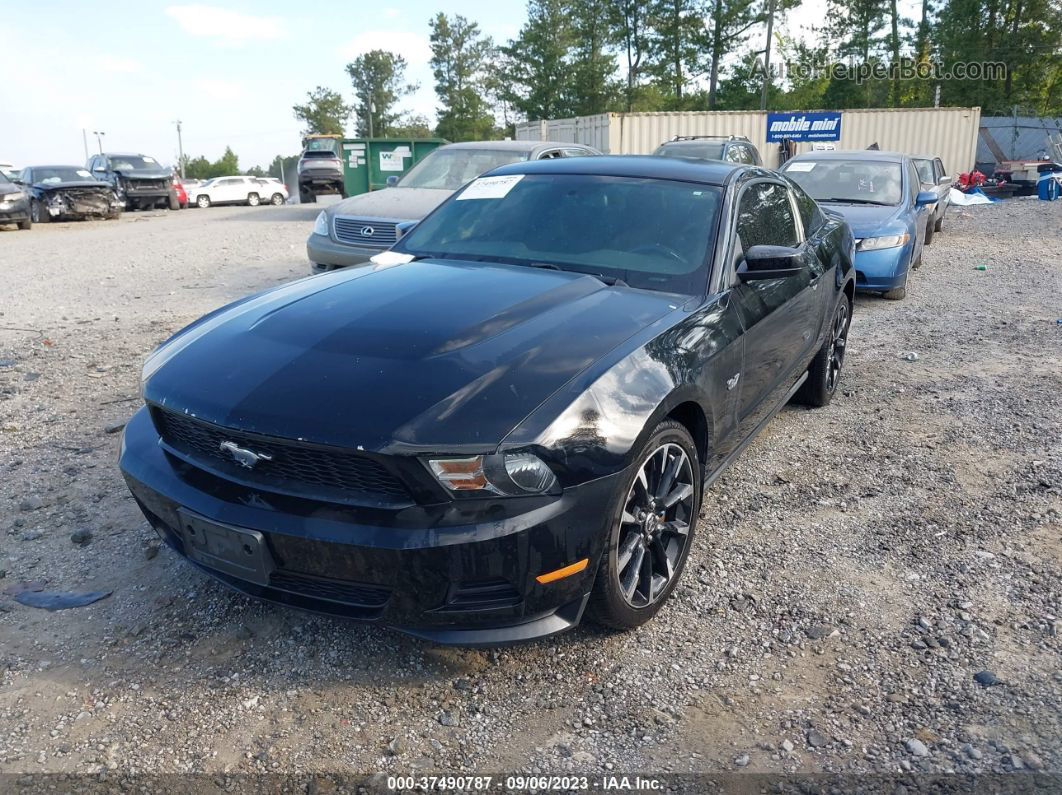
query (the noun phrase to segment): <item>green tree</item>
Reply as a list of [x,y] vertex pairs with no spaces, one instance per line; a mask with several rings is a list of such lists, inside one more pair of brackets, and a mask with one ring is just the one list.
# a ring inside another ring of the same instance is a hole
[[564,0],[529,0],[527,8],[528,18],[516,39],[501,48],[502,99],[507,101],[515,110],[528,119],[546,119],[561,118],[572,115],[568,57],[572,42],[572,32],[569,23],[569,11]]
[[441,106],[438,110],[437,134],[452,141],[481,140],[491,137],[496,123],[486,97],[485,72],[490,63],[494,49],[491,39],[482,33],[477,24],[460,15],[449,18],[440,12],[430,23],[431,64],[435,81],[435,90]]
[[701,19],[704,13],[700,0],[654,0],[649,6],[649,16],[652,23],[648,34],[649,56],[647,72],[652,75],[668,98],[669,109],[680,109],[693,81],[705,71],[706,33]]
[[204,156],[199,156],[193,159],[186,157],[185,177],[189,179],[208,179],[212,177],[212,164]]
[[304,124],[304,134],[330,134],[343,135],[344,125],[352,110],[351,106],[345,103],[340,93],[318,85],[316,89],[307,93],[307,102],[293,106],[293,112],[296,118]]
[[389,135],[398,138],[428,138],[433,136],[431,125],[427,117],[423,115],[406,114],[398,119],[389,130]]
[[[715,109],[717,105],[717,95],[721,66],[725,57],[746,41],[752,28],[766,22],[765,4],[756,0],[711,0],[708,17],[705,21],[707,35],[706,40],[709,63],[709,81],[708,104],[709,109]],[[743,68],[748,68],[756,61],[745,59]],[[762,81],[764,71],[760,68],[760,80]]]
[[406,58],[392,52],[377,49],[359,56],[344,68],[351,80],[357,100],[355,109],[357,136],[362,137],[374,136],[379,137],[389,136],[400,115],[395,109],[396,104],[404,97],[416,91],[419,86],[405,81]]
[[633,110],[641,75],[642,64],[649,50],[646,5],[640,0],[613,0],[609,3],[608,16],[612,30],[613,38],[618,44],[622,59],[626,67],[626,87],[624,92],[627,111]]
[[239,168],[238,158],[231,148],[226,146],[222,157],[212,165],[212,169],[215,173],[211,176],[222,176],[235,175],[240,173]]
[[614,76],[616,69],[616,57],[609,49],[612,32],[610,27],[608,13],[610,6],[609,0],[569,0],[569,10],[572,42],[571,61],[569,69],[569,87],[571,111],[576,115],[587,115],[601,113],[617,107],[619,99],[620,87]]

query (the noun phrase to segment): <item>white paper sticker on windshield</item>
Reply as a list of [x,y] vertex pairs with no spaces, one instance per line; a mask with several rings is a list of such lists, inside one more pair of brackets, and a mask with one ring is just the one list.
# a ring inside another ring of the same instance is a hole
[[146,163],[154,163],[156,162],[153,158],[148,156],[144,156],[142,160]]
[[91,174],[89,171],[82,169],[78,169],[76,172],[78,176],[85,178],[91,178]]
[[811,172],[815,166],[815,162],[804,161],[802,162],[798,162],[792,163],[785,168],[785,171],[796,172]]
[[475,180],[458,195],[455,200],[486,199],[504,198],[508,193],[522,178],[522,174],[505,176],[482,177]]

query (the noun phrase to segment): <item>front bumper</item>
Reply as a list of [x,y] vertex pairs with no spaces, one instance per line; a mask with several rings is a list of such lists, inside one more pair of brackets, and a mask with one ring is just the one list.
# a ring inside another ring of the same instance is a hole
[[30,216],[28,203],[24,201],[0,209],[0,224],[13,224],[29,220]]
[[[342,505],[267,493],[222,479],[179,460],[164,452],[148,412],[142,408],[130,421],[123,436],[120,466],[129,488],[150,523],[171,548],[186,558],[180,508],[213,522],[261,532],[274,567],[266,586],[195,564],[228,585],[257,598],[322,613],[377,623],[435,642],[474,646],[511,643],[544,637],[574,627],[581,618],[603,546],[620,473],[567,489],[558,497],[460,501],[388,511]],[[543,586],[535,576],[558,569],[588,557],[589,565],[579,573]]]
[[856,289],[870,291],[887,291],[903,285],[909,268],[913,251],[913,241],[893,248],[867,251],[857,250],[855,258],[856,279]]
[[307,240],[307,256],[316,271],[328,269],[336,267],[344,267],[368,264],[370,258],[386,249],[380,248],[358,247],[339,243],[328,236],[311,233]]

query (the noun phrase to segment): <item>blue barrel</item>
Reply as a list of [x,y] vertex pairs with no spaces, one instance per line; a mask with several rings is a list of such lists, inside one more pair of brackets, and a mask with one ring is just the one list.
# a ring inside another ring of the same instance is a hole
[[1056,174],[1052,173],[1044,173],[1040,175],[1038,182],[1038,195],[1041,200],[1050,201],[1058,199],[1062,190]]

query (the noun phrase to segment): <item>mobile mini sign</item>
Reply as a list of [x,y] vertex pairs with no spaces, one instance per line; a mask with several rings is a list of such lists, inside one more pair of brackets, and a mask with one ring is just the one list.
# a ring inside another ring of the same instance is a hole
[[815,112],[811,113],[768,113],[766,142],[779,142],[784,140],[803,141],[839,141],[841,132],[841,112]]

